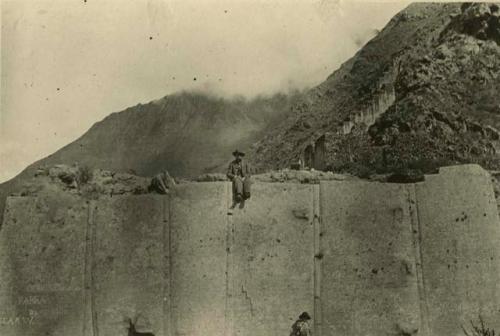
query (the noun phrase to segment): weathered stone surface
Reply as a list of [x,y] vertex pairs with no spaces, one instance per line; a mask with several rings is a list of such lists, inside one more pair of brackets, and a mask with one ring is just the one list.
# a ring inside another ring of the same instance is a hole
[[419,297],[415,264],[415,251],[412,241],[412,225],[408,202],[409,195],[406,185],[359,182],[346,183],[336,182],[321,182],[321,237],[320,244],[323,257],[321,268],[321,306],[323,319],[322,324],[323,335],[378,335],[397,334],[400,329],[418,331],[420,327]]
[[68,195],[58,195],[58,197],[23,198],[17,197],[10,198],[5,211],[5,218],[0,237],[0,332],[1,336],[81,335],[84,325],[84,289],[85,237],[87,214],[87,205],[79,199]]
[[94,209],[91,218],[90,240],[93,252],[89,273],[92,278],[89,298],[94,312],[92,323],[100,335],[127,335],[128,319],[132,319],[138,331],[154,331],[160,335],[164,334],[164,304],[170,301],[166,286],[169,282],[168,258],[168,237],[164,236],[169,224],[164,222],[165,209],[168,205],[168,200],[160,196],[125,196],[123,197],[107,197],[91,205]]
[[471,319],[477,321],[479,315],[483,316],[488,325],[499,330],[500,323],[500,224],[490,176],[477,165],[442,168],[439,175],[426,176],[426,182],[415,185],[418,203],[418,212],[421,234],[421,247],[425,294],[421,299],[425,300],[431,335],[457,335],[462,333],[461,325],[469,327]]
[[1,336],[78,335],[127,335],[127,318],[135,320],[137,330],[161,336],[271,335],[288,334],[293,321],[304,310],[313,315],[314,334],[331,335],[425,335],[454,336],[461,333],[461,326],[482,315],[489,327],[499,328],[500,294],[500,225],[490,176],[477,165],[443,168],[439,175],[427,176],[425,181],[417,184],[390,184],[355,181],[325,181],[319,185],[256,182],[251,199],[228,214],[231,201],[231,185],[226,182],[180,184],[169,196],[137,195],[105,196],[89,202],[71,192],[46,192],[36,197],[11,197],[8,201],[0,237],[0,331]]
[[232,235],[229,278],[230,282],[232,325],[233,335],[249,336],[253,335],[268,336],[289,334],[291,325],[302,311],[313,313],[314,309],[314,207],[313,202],[315,185],[255,183],[253,187],[254,198],[246,202],[243,208],[236,208],[233,217],[229,216]]
[[226,183],[216,182],[212,183],[192,183],[179,186],[171,199],[170,208],[170,219],[171,283],[171,327],[172,335],[223,335],[226,323],[227,308],[226,304],[227,296],[227,260],[226,243],[227,227],[226,223],[227,203],[231,196],[227,192]]

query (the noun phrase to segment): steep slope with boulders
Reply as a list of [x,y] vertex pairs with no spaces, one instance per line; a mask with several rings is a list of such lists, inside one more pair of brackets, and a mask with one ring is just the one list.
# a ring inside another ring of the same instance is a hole
[[245,147],[249,145],[265,131],[268,125],[274,123],[290,110],[290,106],[299,94],[289,96],[282,94],[277,94],[271,97],[258,97],[252,100],[243,98],[225,99],[192,92],[184,92],[162,98],[144,105],[140,104],[124,111],[112,114],[96,124],[81,138],[36,164],[71,163],[76,162],[82,165],[116,171],[131,171],[139,175],[149,176],[166,169],[175,176],[192,177],[226,164],[230,157],[230,153],[237,147]]
[[[283,124],[253,147],[253,152],[260,167],[264,169],[288,166],[302,157],[312,167],[319,165],[338,172],[347,172],[366,177],[376,173],[420,174],[434,171],[437,167],[449,164],[475,162],[491,169],[497,169],[500,133],[495,129],[500,128],[500,41],[499,8],[497,4],[420,3],[411,5],[394,17],[382,31],[322,84],[308,92],[307,99],[293,108],[294,112]],[[309,158],[308,147],[312,146],[316,160]],[[321,138],[321,146],[313,146]],[[323,162],[317,162],[318,155]]]
[[141,176],[151,176],[166,170],[174,176],[195,177],[201,174],[223,169],[231,158],[231,152],[236,148],[245,149],[291,110],[291,106],[300,99],[301,92],[293,92],[286,94],[279,93],[271,96],[261,96],[251,99],[240,97],[229,99],[193,92],[180,92],[146,104],[141,104],[110,115],[103,120],[95,124],[81,137],[55,153],[31,165],[13,179],[0,185],[0,218],[3,213],[5,199],[10,193],[19,192],[40,168],[63,164],[72,166],[76,164],[89,170],[102,169],[120,173],[129,173]]
[[167,169],[175,177],[194,177],[204,173],[221,172],[230,158],[228,154],[235,148],[249,149],[249,158],[260,172],[286,168],[301,159],[310,167],[365,177],[387,174],[420,176],[448,164],[474,162],[497,171],[500,145],[500,79],[500,12],[498,4],[418,3],[411,5],[394,17],[382,31],[322,83],[304,93],[282,94],[250,100],[217,98],[197,93],[179,93],[145,104],[140,104],[109,116],[96,124],[79,139],[46,158],[33,164],[12,180],[0,185],[0,216],[7,195],[18,190],[41,167],[77,163],[82,167],[132,173],[142,176],[150,176]]

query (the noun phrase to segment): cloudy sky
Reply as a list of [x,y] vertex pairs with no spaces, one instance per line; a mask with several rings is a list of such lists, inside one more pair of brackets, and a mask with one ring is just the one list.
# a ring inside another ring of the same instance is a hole
[[55,0],[0,0],[1,17],[0,182],[10,179],[32,162],[46,156],[79,137],[94,123],[109,114],[140,103],[144,103],[180,90],[200,90],[223,96],[243,95],[249,97],[317,85],[350,57],[409,2],[391,2],[377,3],[329,0]]

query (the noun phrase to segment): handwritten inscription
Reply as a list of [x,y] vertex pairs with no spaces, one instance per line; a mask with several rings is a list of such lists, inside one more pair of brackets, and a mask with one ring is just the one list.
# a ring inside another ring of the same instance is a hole
[[[40,315],[38,311],[31,309],[27,309],[27,311],[25,314],[21,314],[13,315],[8,313],[4,313],[0,312],[0,326],[29,326],[35,324],[36,320],[38,319]],[[28,297],[23,297],[26,298]]]
[[8,314],[4,315],[5,316],[0,315],[0,326],[5,326],[28,325],[33,325],[38,317],[39,317],[39,313],[37,311],[30,309],[28,309],[27,314],[19,315],[13,315],[9,316]]
[[43,296],[37,295],[29,295],[25,296],[18,296],[17,301],[18,305],[22,305],[26,306],[31,305],[46,305],[48,302],[47,298]]
[[69,285],[53,283],[53,284],[44,283],[42,284],[28,284],[25,288],[26,291],[31,292],[45,292],[49,291],[54,292],[62,292],[81,291],[82,289],[81,285],[79,283],[69,284]]
[[30,325],[34,324],[34,317],[26,316],[13,316],[11,317],[0,317],[0,326],[6,326],[25,325]]
[[38,315],[36,312],[30,311],[28,315],[14,316],[0,316],[0,326],[8,326],[27,325],[33,325],[35,322],[35,320]]

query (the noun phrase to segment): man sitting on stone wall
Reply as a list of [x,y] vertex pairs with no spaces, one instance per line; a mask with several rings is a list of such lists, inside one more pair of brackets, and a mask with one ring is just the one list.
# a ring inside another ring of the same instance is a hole
[[237,203],[239,203],[250,198],[251,173],[249,165],[241,159],[246,155],[244,153],[236,150],[232,153],[235,158],[230,164],[227,171],[227,177],[232,181],[233,189],[233,200]]

